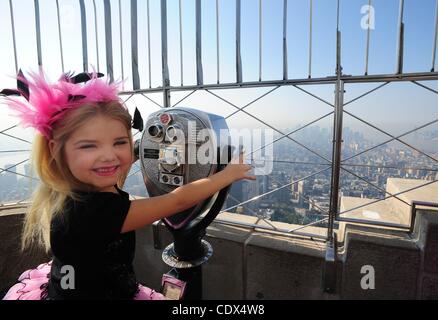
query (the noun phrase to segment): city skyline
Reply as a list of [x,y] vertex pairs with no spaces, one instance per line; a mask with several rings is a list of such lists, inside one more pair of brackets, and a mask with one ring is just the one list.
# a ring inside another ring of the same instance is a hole
[[[0,153],[0,168],[3,168],[8,163],[14,164],[19,163],[29,158],[31,149],[31,144],[24,142],[5,136],[0,135],[0,150],[28,150],[27,152],[7,153]],[[412,133],[401,140],[408,142],[421,150],[425,153],[438,156],[438,129],[426,129],[421,131]],[[350,142],[352,136],[366,141],[366,145],[360,147],[369,147],[373,144],[379,144],[384,141],[389,140],[388,136],[381,133],[377,133],[371,127],[368,131],[355,131],[354,128],[344,127],[343,129],[344,137],[347,133],[345,144]],[[295,138],[299,141],[302,139],[307,140],[312,143],[311,136],[306,136],[314,130],[321,131],[326,134],[325,141],[331,140],[331,133],[334,127],[322,127],[318,125],[312,125],[290,135],[290,137]],[[302,127],[304,125],[300,124],[293,127],[285,128],[279,128],[282,132],[287,133],[293,131]],[[291,141],[284,137],[277,142],[276,140],[280,137],[279,133],[273,132],[274,146],[282,141]],[[332,143],[325,143],[325,148],[331,152]],[[19,165],[18,173],[24,173],[23,165]],[[135,136],[134,140],[139,139],[141,136]],[[401,144],[393,141],[392,144]],[[369,133],[373,130],[375,135]],[[34,130],[30,129],[26,130],[30,132]],[[255,150],[259,146],[253,146]],[[29,139],[30,143],[33,140]],[[293,146],[295,144],[291,142]],[[405,145],[403,148],[407,148]],[[276,156],[274,152],[274,157]],[[331,157],[331,155],[326,156]]]
[[[223,209],[232,208],[230,212],[257,216],[272,220],[297,224],[304,224],[320,220],[329,209],[329,205],[331,185],[330,181],[331,173],[330,169],[313,176],[319,170],[330,167],[316,155],[300,147],[287,139],[282,139],[274,144],[274,159],[273,170],[271,174],[258,177],[257,181],[253,182],[242,181],[234,183]],[[384,146],[359,155],[354,161],[348,161],[342,165],[340,180],[340,196],[375,199],[384,199],[386,183],[388,178],[396,178],[434,180],[438,180],[438,165],[428,158],[420,155],[417,151],[405,147],[389,146]],[[12,201],[13,197],[29,195],[30,179],[4,172],[0,176],[0,202]],[[302,129],[301,139],[323,155],[331,149],[330,137],[331,131],[317,126]],[[344,133],[344,147],[342,152],[344,159],[360,153],[362,149],[372,147],[361,133],[348,129]],[[135,196],[148,196],[140,171],[128,178],[124,190]],[[431,131],[424,135],[434,140],[438,135],[438,131]],[[237,207],[239,203],[247,201],[258,196],[257,200]],[[132,173],[138,172],[140,163],[133,164]],[[357,178],[357,175],[375,185],[375,187]],[[29,163],[25,163],[25,175],[29,172]],[[32,181],[33,187],[37,186],[36,181]],[[16,173],[16,167],[10,170]],[[303,180],[307,175],[312,177]]]

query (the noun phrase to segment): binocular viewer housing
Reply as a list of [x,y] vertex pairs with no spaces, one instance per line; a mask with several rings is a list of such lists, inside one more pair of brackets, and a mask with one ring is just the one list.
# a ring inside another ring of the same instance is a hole
[[[227,124],[223,117],[194,109],[177,107],[161,110],[150,115],[147,119],[141,140],[136,142],[136,146],[146,189],[151,197],[166,194],[183,185],[209,176],[223,169],[230,161],[233,150]],[[175,238],[174,249],[177,256],[181,259],[192,260],[205,253],[196,251],[196,247],[201,250],[200,241],[207,227],[220,211],[226,198],[229,187],[219,191],[211,197],[189,209],[164,219],[165,224]]]

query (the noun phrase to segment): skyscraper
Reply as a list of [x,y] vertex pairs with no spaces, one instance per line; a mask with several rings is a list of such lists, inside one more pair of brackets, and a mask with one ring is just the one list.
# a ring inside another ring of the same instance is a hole
[[298,182],[298,198],[299,196],[298,202],[300,207],[304,207],[306,203],[304,198],[303,195],[305,195],[305,182],[306,181],[302,180]]

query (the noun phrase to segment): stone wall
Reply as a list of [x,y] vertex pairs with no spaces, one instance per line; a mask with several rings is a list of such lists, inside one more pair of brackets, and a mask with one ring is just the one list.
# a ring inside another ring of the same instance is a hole
[[[337,265],[337,288],[334,294],[324,293],[322,289],[322,276],[324,267],[325,245],[324,241],[295,236],[287,236],[273,232],[268,232],[253,228],[232,226],[216,222],[209,227],[205,239],[213,245],[214,252],[212,257],[203,268],[203,298],[208,299],[416,299],[438,299],[438,212],[420,210],[417,214],[414,233],[411,235],[403,231],[346,224],[344,235],[338,235],[344,241],[339,244],[339,259]],[[19,249],[22,214],[19,209],[8,212],[4,210],[0,212],[0,289],[5,290],[12,285],[23,271],[48,260],[48,256],[40,250],[21,253]],[[155,228],[157,232],[154,238],[154,226],[149,226],[137,231],[136,257],[134,265],[139,281],[156,290],[160,290],[162,274],[170,270],[161,260],[162,251],[172,240],[170,234],[160,222]],[[362,289],[361,283],[367,274],[363,272],[363,266],[373,266],[375,281],[374,289]],[[235,215],[236,220],[248,218]]]

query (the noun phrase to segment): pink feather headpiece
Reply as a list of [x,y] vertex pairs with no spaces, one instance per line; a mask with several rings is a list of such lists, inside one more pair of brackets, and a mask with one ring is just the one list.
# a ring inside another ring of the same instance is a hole
[[52,138],[52,128],[54,123],[64,116],[64,111],[79,107],[85,104],[112,101],[120,101],[118,94],[119,83],[110,83],[99,78],[104,74],[88,73],[82,73],[75,76],[65,74],[55,83],[48,83],[43,73],[31,73],[29,80],[25,78],[20,69],[17,79],[17,90],[13,89],[4,89],[0,93],[6,96],[21,95],[27,100],[25,101],[19,98],[6,97],[6,104],[18,114],[15,115],[21,119],[21,124],[25,127],[33,127],[48,139]]

